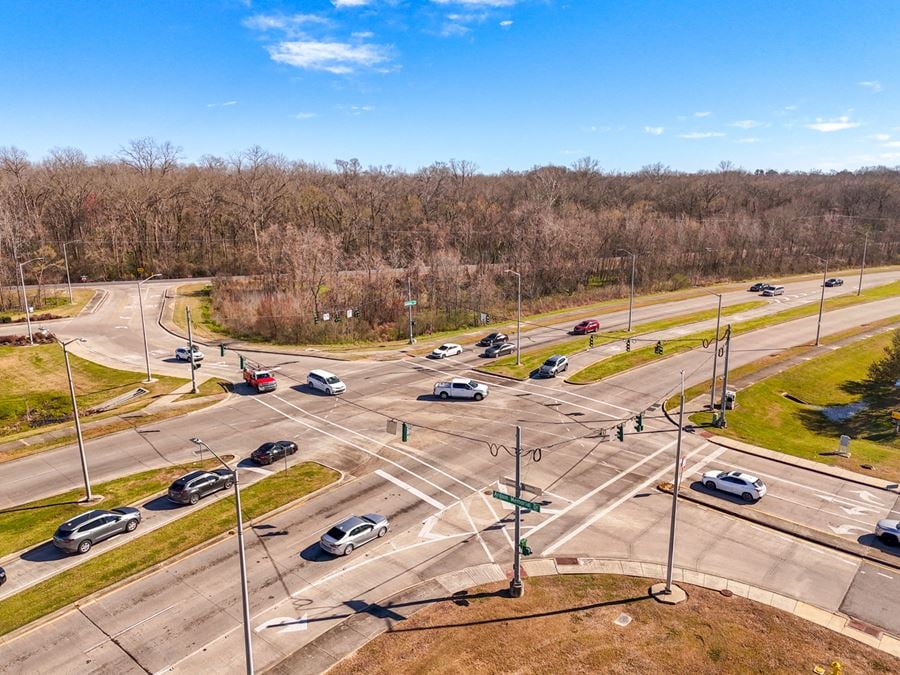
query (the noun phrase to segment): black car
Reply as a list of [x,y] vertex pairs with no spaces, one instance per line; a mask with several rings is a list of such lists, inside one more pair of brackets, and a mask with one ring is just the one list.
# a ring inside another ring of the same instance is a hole
[[842,278],[830,278],[823,283],[827,287],[831,287],[842,286],[844,282]]
[[491,358],[495,358],[503,355],[512,353],[515,349],[515,345],[503,342],[505,343],[496,344],[485,349],[484,356]]
[[203,471],[195,471],[181,477],[172,483],[168,490],[167,497],[172,501],[183,504],[196,504],[200,498],[219,490],[231,488],[234,483],[234,473],[227,469],[222,468],[211,472]]
[[266,465],[283,458],[288,455],[292,455],[297,452],[297,446],[294,442],[288,441],[266,442],[251,453],[251,459],[255,464]]
[[757,282],[750,286],[748,290],[750,292],[762,292],[769,284],[766,282]]
[[477,346],[488,347],[505,343],[509,339],[507,335],[502,333],[496,332],[485,337],[477,343]]

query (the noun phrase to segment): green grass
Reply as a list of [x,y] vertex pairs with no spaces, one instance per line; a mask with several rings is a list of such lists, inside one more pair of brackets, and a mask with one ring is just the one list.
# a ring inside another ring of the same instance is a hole
[[[536,349],[524,351],[521,356],[521,365],[517,367],[515,363],[515,357],[504,357],[484,366],[479,366],[476,370],[487,373],[502,375],[518,379],[525,379],[550,356],[556,354],[569,355],[589,349],[589,339],[586,335]],[[717,309],[699,311],[689,314],[663,318],[635,326],[633,332],[622,331],[604,332],[595,336],[594,347],[630,337],[635,338],[642,334],[663,330],[676,326],[700,322],[716,317]],[[765,301],[756,300],[726,307],[721,311],[724,317],[766,305]],[[636,350],[628,354],[637,354],[642,350]],[[715,331],[709,331],[711,337]],[[652,346],[650,352],[652,356]]]
[[[0,543],[0,557],[26,548],[51,538],[59,524],[79,514],[98,507],[98,505],[79,502],[84,496],[83,487],[57,495],[0,511],[0,530],[4,535]],[[92,485],[93,495],[104,498],[102,508],[112,508],[131,504],[163,490],[178,477],[193,470],[220,466],[216,460],[199,462],[199,461],[146,471],[106,482]]]
[[[660,357],[654,353],[654,346],[648,346],[631,352],[619,354],[599,361],[579,371],[565,381],[577,384],[592,383],[615,374],[643,365]],[[776,313],[758,317],[732,326],[732,337],[748,332],[817,314],[819,310],[819,303],[809,303]],[[852,295],[844,295],[826,299],[823,311],[828,312],[862,303],[886,299],[900,294],[900,282],[893,282],[888,284],[864,290],[860,296]],[[670,340],[663,340],[665,357],[691,350],[707,340],[715,339],[715,330],[700,332]]]
[[[0,346],[0,371],[4,374],[0,384],[0,436],[13,435],[39,426],[44,431],[49,423],[70,421],[72,411],[62,347],[55,344],[24,347]],[[150,390],[133,404],[117,411],[133,410],[150,402],[157,396],[168,392],[187,381],[181,378],[158,376],[156,381],[148,385],[143,382],[145,374],[109,368],[81,358],[70,353],[70,361],[79,409],[83,421],[90,417],[87,413],[90,408],[140,386]]]
[[[37,294],[36,290],[30,290],[28,294],[30,303],[34,308],[32,316],[39,314],[50,313],[57,317],[70,317],[79,314],[84,307],[95,295],[95,291],[90,289],[73,289],[73,302],[69,304],[67,291],[52,291],[44,294],[44,300],[42,304],[38,305],[35,300]],[[14,323],[26,321],[25,313],[21,308],[0,311],[0,323]]]
[[[127,543],[102,554],[8,598],[0,601],[0,636],[35,620],[184,552],[234,528],[235,512],[233,496],[218,501],[145,535],[135,537]],[[314,463],[308,462],[291,467],[287,472],[280,472],[249,486],[241,491],[242,510],[246,520],[256,518],[338,480],[338,472]]]
[[187,393],[179,397],[175,402],[222,394],[232,391],[233,387],[233,383],[229,381],[219,378],[211,378],[206,380],[199,385],[197,394]]
[[[796,456],[821,462],[844,465],[871,464],[875,467],[870,473],[893,481],[900,470],[900,436],[895,435],[890,419],[890,409],[900,406],[900,393],[895,389],[884,391],[867,380],[868,365],[884,356],[884,348],[891,342],[891,331],[817,357],[741,390],[738,399],[738,407],[728,413],[728,428],[717,433]],[[831,422],[820,412],[823,406],[845,405],[861,400],[869,401],[870,407],[843,422]],[[833,455],[841,434],[850,435],[852,460],[843,460]],[[691,415],[692,423],[703,425],[711,422],[710,412]],[[804,402],[799,404],[784,397],[785,392]]]

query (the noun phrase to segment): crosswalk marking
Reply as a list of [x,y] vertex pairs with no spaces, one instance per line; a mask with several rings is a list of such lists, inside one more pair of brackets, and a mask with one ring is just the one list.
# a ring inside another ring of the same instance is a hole
[[405,490],[422,500],[440,510],[446,509],[444,504],[405,482],[380,469],[376,469],[374,473],[379,476]]

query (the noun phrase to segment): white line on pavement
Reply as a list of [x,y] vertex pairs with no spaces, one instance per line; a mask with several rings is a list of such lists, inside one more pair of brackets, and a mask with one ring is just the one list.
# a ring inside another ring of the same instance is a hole
[[111,635],[102,641],[84,650],[84,653],[88,653],[93,650],[111,641],[125,633],[145,623],[177,606],[180,603],[175,603],[146,617],[143,619]]
[[464,502],[460,499],[459,504],[462,508],[471,527],[489,560],[492,563],[496,562],[492,554],[482,536],[478,528],[475,524]]
[[405,490],[438,509],[442,510],[446,508],[441,502],[431,497],[405,482],[380,469],[376,469],[374,473],[379,476]]

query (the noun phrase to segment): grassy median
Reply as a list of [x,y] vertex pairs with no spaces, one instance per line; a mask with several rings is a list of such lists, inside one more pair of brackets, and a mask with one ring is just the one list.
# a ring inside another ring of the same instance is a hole
[[[10,597],[0,601],[0,636],[5,634],[67,605],[171,558],[234,528],[235,512],[233,496],[213,503],[143,536],[138,528],[132,540]],[[304,462],[250,485],[240,491],[244,519],[253,519],[326,486],[339,478],[338,472],[313,462]]]

